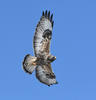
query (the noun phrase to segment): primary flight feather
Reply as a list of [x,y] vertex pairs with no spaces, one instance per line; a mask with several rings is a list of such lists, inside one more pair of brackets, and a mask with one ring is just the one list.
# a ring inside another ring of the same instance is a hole
[[53,84],[57,84],[58,82],[57,83],[56,78],[53,72],[51,67],[51,63],[56,59],[56,57],[50,54],[50,43],[52,36],[52,31],[54,22],[53,19],[53,14],[50,14],[50,10],[48,13],[47,11],[47,9],[45,12],[43,11],[42,15],[39,22],[38,23],[36,28],[35,33],[33,40],[33,45],[35,57],[34,57],[29,54],[25,56],[23,63],[23,68],[25,71],[26,72],[30,74],[32,74],[32,73],[35,69],[36,73],[36,76],[39,81],[49,86]]

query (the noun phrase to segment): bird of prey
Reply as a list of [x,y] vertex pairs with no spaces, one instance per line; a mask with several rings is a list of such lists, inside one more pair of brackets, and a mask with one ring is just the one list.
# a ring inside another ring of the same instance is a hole
[[33,45],[35,57],[34,57],[29,54],[27,54],[24,58],[23,63],[23,67],[24,71],[30,74],[32,74],[32,73],[35,69],[36,75],[36,77],[40,82],[45,84],[49,86],[55,84],[59,83],[56,81],[56,77],[52,70],[51,65],[51,64],[55,59],[56,61],[56,57],[50,54],[50,43],[52,36],[52,31],[54,22],[53,19],[53,14],[50,14],[50,11],[45,10],[47,11],[44,12],[43,10],[42,15],[39,22],[38,22],[35,32],[33,40]]

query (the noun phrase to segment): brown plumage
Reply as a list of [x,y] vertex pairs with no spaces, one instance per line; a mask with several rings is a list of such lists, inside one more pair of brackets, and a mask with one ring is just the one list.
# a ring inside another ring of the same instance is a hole
[[36,68],[36,76],[39,81],[49,86],[53,84],[57,84],[56,78],[52,70],[51,66],[51,62],[53,62],[56,58],[56,57],[51,55],[50,52],[50,43],[52,36],[53,22],[54,24],[53,18],[53,14],[50,15],[50,10],[48,13],[47,9],[44,14],[44,10],[43,12],[39,22],[38,23],[36,28],[35,33],[33,40],[33,45],[35,57],[33,57],[30,55],[26,55],[23,62],[23,68],[25,71],[26,72],[32,74],[32,73]]

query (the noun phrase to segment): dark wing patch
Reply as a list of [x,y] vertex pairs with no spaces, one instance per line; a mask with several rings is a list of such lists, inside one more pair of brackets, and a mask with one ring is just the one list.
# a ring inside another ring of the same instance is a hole
[[[34,37],[33,42],[33,44],[35,56],[39,55],[42,51],[44,52],[44,51],[48,53],[49,53],[50,49],[49,51],[50,47],[49,49],[50,44],[49,46],[50,42],[50,41],[52,37],[52,34],[53,22],[54,24],[53,19],[53,14],[50,15],[50,10],[48,13],[46,9],[45,13],[43,10],[42,16],[40,20],[37,25]],[[41,52],[41,48],[43,48],[43,49]],[[48,49],[47,51],[45,50]]]
[[46,75],[47,78],[51,78],[52,79],[57,77],[53,74],[49,73],[48,73]]
[[52,38],[52,31],[51,31],[48,29],[44,31],[43,36],[46,40],[47,37],[49,40]]

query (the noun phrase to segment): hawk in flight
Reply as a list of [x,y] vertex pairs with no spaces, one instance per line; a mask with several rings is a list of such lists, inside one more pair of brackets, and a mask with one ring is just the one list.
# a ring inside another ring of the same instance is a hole
[[50,14],[50,10],[48,13],[47,9],[45,12],[43,11],[42,15],[39,22],[38,23],[36,28],[35,33],[33,40],[33,45],[35,57],[34,57],[29,54],[27,54],[24,58],[23,63],[23,67],[24,71],[30,74],[32,74],[32,73],[35,69],[36,73],[36,76],[39,81],[49,86],[55,84],[59,83],[56,80],[56,78],[53,72],[51,67],[51,63],[55,60],[56,60],[56,57],[50,54],[50,43],[52,36],[52,31],[54,22],[53,19],[53,14]]

